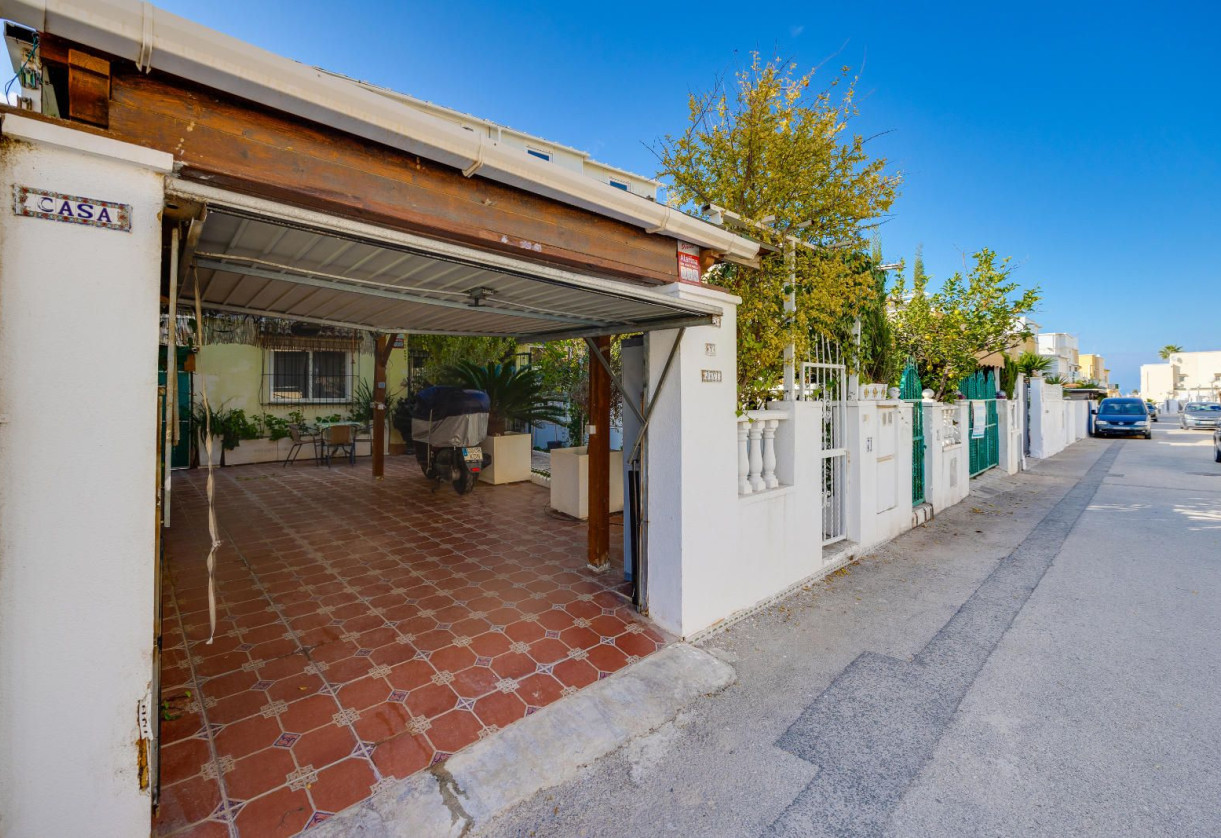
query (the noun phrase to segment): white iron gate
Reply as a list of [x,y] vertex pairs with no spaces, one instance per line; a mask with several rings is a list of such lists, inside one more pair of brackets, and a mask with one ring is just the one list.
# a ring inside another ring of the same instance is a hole
[[822,542],[824,546],[846,539],[845,493],[846,473],[846,402],[848,380],[847,371],[837,343],[821,337],[814,339],[811,349],[811,360],[803,363],[798,397],[803,400],[819,401],[823,405],[821,458],[823,483]]

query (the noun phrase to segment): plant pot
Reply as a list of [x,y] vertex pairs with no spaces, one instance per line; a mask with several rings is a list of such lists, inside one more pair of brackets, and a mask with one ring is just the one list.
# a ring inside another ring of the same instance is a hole
[[[553,509],[583,521],[588,518],[589,479],[588,474],[588,446],[557,448],[551,451],[551,465],[550,504]],[[623,510],[623,484],[622,450],[610,451],[610,512]]]
[[[212,466],[217,467],[227,464],[228,460],[223,449],[222,436],[212,436]],[[204,440],[201,435],[196,441],[198,456],[199,467],[206,468],[208,464],[208,452]]]
[[484,453],[492,456],[491,464],[479,474],[479,481],[496,485],[530,480],[532,450],[530,433],[520,432],[509,432],[499,435],[486,437],[482,444]]

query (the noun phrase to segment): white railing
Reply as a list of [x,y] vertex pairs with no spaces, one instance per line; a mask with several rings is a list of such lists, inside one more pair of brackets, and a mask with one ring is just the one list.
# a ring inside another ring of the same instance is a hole
[[942,406],[940,410],[941,416],[941,441],[943,449],[962,443],[962,433],[959,421],[959,408],[955,406]]
[[775,443],[775,433],[780,423],[791,418],[787,412],[781,411],[756,410],[746,412],[738,417],[737,431],[738,439],[738,493],[743,496],[777,488],[780,484],[775,474],[777,462]]

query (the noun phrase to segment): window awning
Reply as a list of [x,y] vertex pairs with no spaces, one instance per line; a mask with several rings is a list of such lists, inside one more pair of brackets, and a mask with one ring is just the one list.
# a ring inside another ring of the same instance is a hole
[[[167,201],[183,200],[208,207],[202,229],[190,258],[205,309],[291,318],[303,321],[386,332],[463,335],[506,336],[533,341],[667,329],[706,324],[720,316],[722,309],[709,303],[680,300],[655,287],[581,274],[540,264],[175,179],[167,185]],[[197,282],[187,278],[179,292],[185,300],[193,300]]]

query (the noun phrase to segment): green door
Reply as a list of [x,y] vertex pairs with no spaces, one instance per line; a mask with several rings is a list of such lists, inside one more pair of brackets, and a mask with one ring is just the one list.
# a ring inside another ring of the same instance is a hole
[[972,477],[998,465],[999,461],[999,422],[996,398],[997,392],[995,372],[990,369],[980,370],[962,381],[961,390],[971,403],[969,411],[969,450],[970,472]]
[[913,430],[912,483],[913,507],[925,502],[925,447],[924,440],[922,383],[914,362],[909,360],[902,376],[900,391],[902,399],[912,402]]
[[[178,347],[177,352],[178,359],[177,370],[177,418],[179,429],[179,439],[170,452],[171,468],[188,468],[190,464],[191,432],[192,375],[182,369],[190,350],[184,347]],[[160,386],[165,386],[167,373],[164,362],[165,350],[162,346],[158,381]]]

